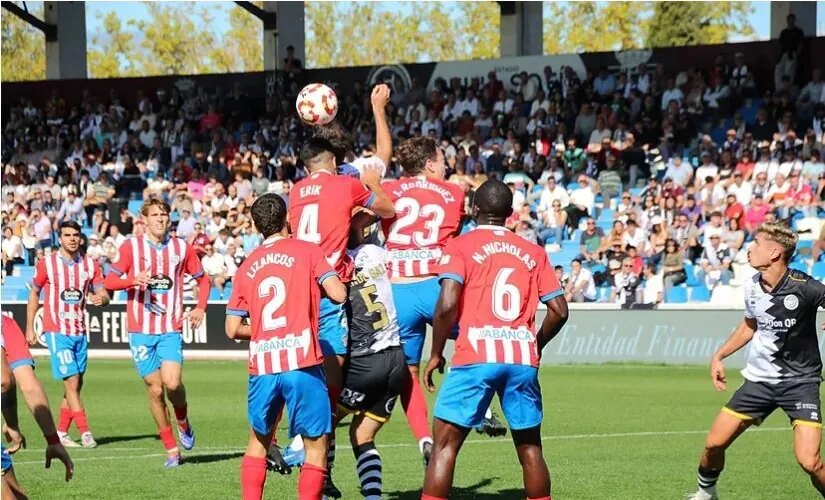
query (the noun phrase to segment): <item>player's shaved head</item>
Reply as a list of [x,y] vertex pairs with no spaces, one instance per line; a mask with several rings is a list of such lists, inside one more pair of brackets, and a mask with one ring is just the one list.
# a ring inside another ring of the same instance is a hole
[[334,168],[334,160],[333,145],[327,140],[322,138],[314,137],[305,142],[301,148],[300,157],[303,162],[310,171],[313,171],[323,167],[328,167],[332,161]]
[[483,183],[475,192],[473,199],[473,204],[477,210],[476,217],[484,217],[488,219],[505,219],[511,215],[513,211],[512,206],[513,195],[509,187],[499,180],[491,179]]
[[337,163],[344,163],[346,154],[354,149],[354,142],[352,136],[337,122],[334,121],[326,125],[313,127],[313,138],[322,139],[328,142],[331,151],[335,157]]
[[287,211],[285,202],[280,196],[273,193],[266,193],[258,198],[252,205],[251,210],[251,215],[255,226],[265,239],[280,232],[285,228]]

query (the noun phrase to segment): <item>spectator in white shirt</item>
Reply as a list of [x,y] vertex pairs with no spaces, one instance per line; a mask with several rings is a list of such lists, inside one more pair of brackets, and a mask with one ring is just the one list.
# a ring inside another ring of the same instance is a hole
[[523,97],[525,102],[529,102],[535,99],[539,86],[536,81],[536,79],[528,75],[527,71],[522,71],[519,76],[519,81],[516,86],[516,93],[520,93]]
[[587,269],[583,267],[580,259],[574,259],[571,263],[571,271],[567,287],[565,291],[565,297],[568,302],[596,302],[596,289],[594,280],[591,272]]
[[141,125],[141,129],[139,135],[139,139],[142,145],[147,148],[152,148],[157,135],[155,131],[150,128],[150,124],[148,120],[143,120]]
[[202,267],[214,286],[222,292],[228,279],[228,270],[226,264],[226,260],[224,255],[216,252],[214,246],[210,244],[205,247],[205,254],[201,260]]
[[607,129],[606,123],[603,117],[599,116],[596,120],[596,125],[595,129],[591,133],[589,139],[589,144],[597,144],[601,145],[603,139],[610,139],[612,136],[612,132],[608,127]]
[[2,263],[7,276],[12,274],[14,266],[23,263],[23,246],[21,238],[13,234],[12,227],[6,226],[3,230],[2,250]]
[[88,242],[86,250],[86,255],[90,257],[95,260],[97,260],[105,254],[104,248],[100,243],[98,235],[93,232],[88,238]]
[[718,166],[713,163],[710,153],[704,151],[701,156],[702,164],[696,169],[695,173],[696,183],[703,183],[707,177],[711,177],[715,178],[718,176],[719,170]]
[[429,135],[431,130],[434,130],[436,138],[439,139],[442,137],[443,127],[441,120],[438,118],[436,110],[432,109],[427,112],[427,119],[422,123],[421,128],[422,135]]
[[669,103],[673,100],[677,101],[680,106],[684,100],[684,94],[679,88],[675,86],[675,80],[670,76],[667,80],[667,84],[666,89],[662,95],[661,105],[661,109],[664,111],[669,107]]
[[745,181],[741,172],[735,171],[733,177],[733,182],[727,187],[727,192],[736,196],[737,201],[744,206],[748,206],[751,201],[753,193],[753,186],[749,181]]
[[571,191],[569,198],[569,204],[565,211],[567,211],[569,224],[572,230],[577,229],[580,218],[586,215],[591,215],[594,213],[595,195],[594,189],[591,185],[594,181],[584,175],[580,175],[578,179],[578,188]]
[[647,305],[663,303],[663,294],[664,288],[662,275],[657,273],[655,264],[648,262],[644,264],[643,273],[645,280],[642,289],[642,303]]
[[689,185],[693,177],[693,166],[688,162],[684,162],[681,157],[677,155],[673,159],[672,164],[669,165],[665,173],[665,178],[671,178],[675,184],[685,188]]
[[468,111],[472,117],[477,117],[479,113],[480,105],[480,101],[475,97],[475,93],[472,89],[468,89],[465,99],[459,102],[458,110],[459,110],[457,117],[461,117],[465,111]]
[[509,114],[514,104],[514,100],[508,96],[506,90],[502,89],[499,93],[498,98],[493,105],[493,113],[496,114],[500,113],[505,114]]
[[539,89],[536,94],[536,98],[532,103],[530,111],[530,116],[532,117],[536,115],[540,109],[544,109],[545,113],[549,111],[550,107],[550,101],[546,97],[545,93],[543,89]]

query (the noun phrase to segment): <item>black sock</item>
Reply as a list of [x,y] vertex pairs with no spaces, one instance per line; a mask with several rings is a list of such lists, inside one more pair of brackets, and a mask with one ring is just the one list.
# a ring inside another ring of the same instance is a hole
[[722,471],[721,469],[717,470],[709,469],[699,466],[698,471],[698,486],[702,489],[706,490],[714,488]]

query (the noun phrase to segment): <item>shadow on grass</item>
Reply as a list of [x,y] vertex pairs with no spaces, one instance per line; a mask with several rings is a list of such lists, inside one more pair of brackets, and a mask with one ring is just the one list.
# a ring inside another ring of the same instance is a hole
[[231,453],[219,453],[199,455],[189,456],[183,455],[183,464],[201,464],[212,463],[230,460],[242,457],[245,453],[241,452],[233,452]]
[[100,446],[116,443],[141,440],[146,439],[159,440],[158,434],[143,434],[141,435],[135,435],[113,436],[105,436],[97,438],[96,439],[97,444]]
[[[468,487],[453,487],[449,498],[454,499],[470,499],[485,500],[516,499],[525,497],[523,488],[512,488],[500,490],[496,492],[478,492],[478,490],[489,486],[496,478],[488,478]],[[419,500],[421,497],[421,489],[409,491],[385,491],[383,496],[389,500]]]

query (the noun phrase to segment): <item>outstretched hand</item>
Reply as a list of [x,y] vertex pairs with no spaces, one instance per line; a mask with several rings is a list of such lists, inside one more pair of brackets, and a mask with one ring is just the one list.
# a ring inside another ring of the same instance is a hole
[[46,449],[45,454],[45,468],[48,469],[51,467],[51,462],[53,458],[60,460],[64,465],[66,470],[65,475],[65,481],[67,482],[71,480],[74,472],[73,463],[64,447],[60,444],[53,445],[49,445]]
[[372,91],[370,99],[371,104],[373,109],[384,109],[389,101],[390,93],[390,89],[388,85],[382,83],[375,86]]

